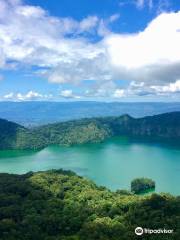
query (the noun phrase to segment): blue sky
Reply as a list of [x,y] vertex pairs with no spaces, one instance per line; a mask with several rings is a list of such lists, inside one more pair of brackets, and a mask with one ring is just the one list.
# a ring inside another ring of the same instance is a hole
[[176,0],[59,0],[0,0],[0,100],[24,101],[35,100],[57,101],[72,100],[125,101],[180,101],[180,2]]

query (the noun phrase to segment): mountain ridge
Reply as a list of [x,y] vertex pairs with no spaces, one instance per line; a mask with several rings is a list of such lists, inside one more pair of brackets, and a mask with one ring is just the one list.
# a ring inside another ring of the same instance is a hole
[[78,119],[93,117],[119,116],[124,114],[128,114],[134,117],[142,117],[155,115],[160,114],[167,112],[171,112],[180,111],[180,103],[176,102],[112,102],[100,102],[92,101],[58,102],[48,102],[28,101],[26,102],[0,102],[0,118],[6,119],[20,124],[27,127],[31,127],[38,126],[51,123],[61,122]]
[[153,138],[165,140],[171,140],[169,139],[180,140],[180,112],[173,112],[171,113],[167,113],[141,118],[133,118],[127,114],[117,117],[91,118],[86,118],[78,120],[49,124],[31,129],[26,128],[18,124],[6,120],[0,119],[0,149],[41,149],[51,145],[69,145],[100,142],[112,137],[123,136],[140,139],[144,138],[148,139]]

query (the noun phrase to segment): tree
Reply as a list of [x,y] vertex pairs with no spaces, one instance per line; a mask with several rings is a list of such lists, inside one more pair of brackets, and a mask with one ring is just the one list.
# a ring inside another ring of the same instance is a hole
[[152,179],[144,178],[138,178],[134,179],[131,183],[131,191],[137,194],[140,193],[144,192],[145,191],[155,189],[155,183]]

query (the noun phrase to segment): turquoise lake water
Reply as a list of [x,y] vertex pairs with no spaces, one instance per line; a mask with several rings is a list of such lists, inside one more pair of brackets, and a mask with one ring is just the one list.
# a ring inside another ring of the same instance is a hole
[[108,187],[112,190],[121,189],[130,189],[130,183],[134,178],[141,177],[145,177],[152,178],[156,183],[156,192],[168,192],[176,195],[180,195],[180,148],[156,144],[132,142],[118,138],[120,139],[112,139],[103,143],[82,145],[69,147],[51,146],[38,152],[28,151],[0,151],[0,172],[17,173],[25,173],[29,171],[35,171],[61,168],[75,171],[78,174],[86,177],[96,182],[96,184]]

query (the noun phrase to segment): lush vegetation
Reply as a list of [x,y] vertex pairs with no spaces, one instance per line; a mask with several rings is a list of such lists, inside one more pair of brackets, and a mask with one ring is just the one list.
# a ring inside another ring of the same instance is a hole
[[[57,170],[59,171],[51,171],[35,173],[28,173],[24,175],[0,174],[0,239],[5,240],[32,240],[36,239],[41,240],[128,240],[139,239],[134,233],[134,229],[138,226],[154,229],[162,228],[173,229],[174,233],[171,235],[148,235],[147,238],[156,240],[167,239],[177,240],[180,235],[180,197],[176,197],[166,194],[153,194],[145,197],[134,194],[156,186],[150,179],[136,179],[131,183],[132,193],[125,190],[120,190],[113,192],[103,187],[98,187],[92,182],[67,171]],[[68,145],[95,142],[99,142],[114,136],[127,136],[133,138],[149,138],[170,139],[179,140],[180,136],[180,112],[165,114],[155,116],[136,119],[126,115],[119,117],[93,118],[46,125],[32,129],[29,129],[15,123],[4,120],[0,120],[0,149],[39,149],[52,144]]]
[[155,189],[155,183],[152,179],[144,178],[138,178],[134,179],[131,183],[131,191],[137,194],[140,193],[150,190]]
[[1,150],[8,149],[39,149],[45,146],[45,142],[46,140],[39,134],[38,134],[35,132],[25,128],[15,123],[0,119],[0,148]]
[[4,148],[10,149],[16,147],[17,137],[18,132],[22,132],[27,130],[23,127],[15,123],[10,122],[5,120],[0,120],[0,149],[6,149]]
[[0,174],[0,239],[3,240],[95,240],[131,240],[139,239],[134,233],[134,229],[138,226],[154,229],[162,228],[173,229],[173,234],[148,235],[146,239],[163,240],[167,239],[175,240],[179,239],[180,233],[180,198],[165,194],[158,195],[154,194],[144,197],[132,194],[127,191],[121,191],[113,192],[103,187],[97,187],[94,183],[68,171],[56,170],[52,171],[33,173],[28,173],[24,175]]
[[40,149],[52,144],[67,145],[87,143],[98,142],[102,141],[113,136],[126,136],[139,139],[143,138],[152,139],[150,138],[165,140],[179,140],[180,136],[180,112],[173,112],[175,113],[170,113],[137,119],[133,118],[128,115],[124,115],[120,117],[93,118],[59,123],[46,125],[32,129],[28,129],[14,123],[4,120],[0,120],[0,149]]

